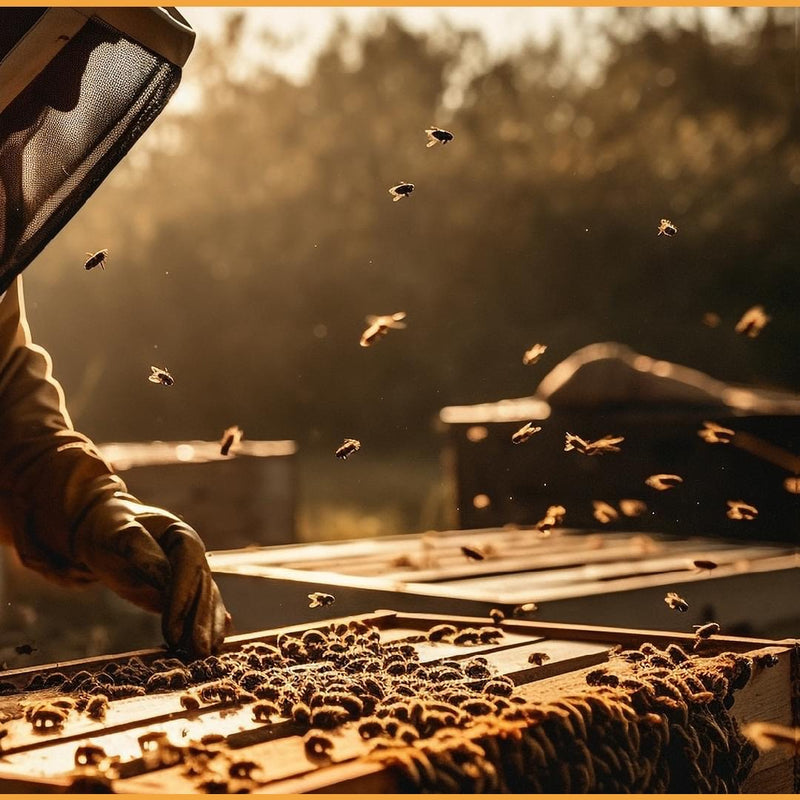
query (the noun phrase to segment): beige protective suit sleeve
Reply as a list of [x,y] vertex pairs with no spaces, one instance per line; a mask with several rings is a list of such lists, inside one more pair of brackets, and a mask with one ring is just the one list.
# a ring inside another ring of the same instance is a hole
[[52,376],[51,361],[45,350],[32,344],[25,316],[21,281],[19,277],[0,300],[0,516],[3,540],[12,542],[26,565],[52,578],[68,582],[78,582],[94,579],[85,566],[76,562],[72,550],[73,534],[92,506],[117,491],[126,491],[125,486],[87,438],[74,430],[66,409],[62,389]]

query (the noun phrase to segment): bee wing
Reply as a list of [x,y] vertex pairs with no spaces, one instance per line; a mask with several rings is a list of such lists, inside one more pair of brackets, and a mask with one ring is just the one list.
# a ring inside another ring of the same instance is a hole
[[396,202],[403,198],[403,195],[401,195],[395,192],[392,192],[393,196],[394,194],[393,201]]
[[391,319],[396,322],[398,322],[406,318],[406,312],[397,312],[391,315]]
[[156,374],[151,374],[148,378],[149,381],[155,383],[161,383],[161,381],[158,375]]

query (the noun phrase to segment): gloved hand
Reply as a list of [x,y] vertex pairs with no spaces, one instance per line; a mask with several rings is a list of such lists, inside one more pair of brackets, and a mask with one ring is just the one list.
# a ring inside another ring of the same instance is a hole
[[168,645],[204,657],[217,650],[223,641],[230,620],[208,566],[203,542],[193,529],[177,517],[161,509],[143,505],[130,495],[117,491],[100,499],[91,506],[75,532],[71,548],[73,561],[84,565],[93,577],[107,585],[122,597],[145,609],[161,613],[163,633]]

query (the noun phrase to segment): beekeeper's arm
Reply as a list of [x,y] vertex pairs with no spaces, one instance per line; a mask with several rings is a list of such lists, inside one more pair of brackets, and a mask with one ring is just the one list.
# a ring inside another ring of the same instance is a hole
[[195,531],[175,516],[163,510],[140,504],[87,438],[74,430],[65,408],[61,386],[52,378],[50,356],[32,343],[25,317],[21,282],[18,278],[0,300],[0,505],[7,511],[0,527],[2,539],[13,544],[25,564],[51,578],[69,583],[101,580],[121,596],[146,609],[163,614],[163,632],[168,643],[204,656],[218,647],[224,637],[227,614],[206,562],[204,545]]

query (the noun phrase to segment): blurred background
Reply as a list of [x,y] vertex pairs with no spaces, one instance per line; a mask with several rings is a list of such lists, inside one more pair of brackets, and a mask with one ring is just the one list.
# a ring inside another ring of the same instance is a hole
[[[800,56],[796,9],[192,9],[185,16],[199,29],[198,43],[175,99],[141,142],[25,275],[29,316],[35,340],[50,350],[76,426],[98,442],[215,441],[228,425],[239,424],[249,440],[296,441],[292,481],[296,539],[309,540],[409,532],[450,525],[435,422],[441,407],[531,395],[546,373],[577,348],[612,339],[653,357],[691,366],[724,380],[795,391],[800,380],[796,299],[800,283]],[[368,348],[358,347],[366,316],[403,311],[409,325]],[[738,336],[732,329],[744,310],[762,303],[773,320],[757,339]],[[452,145],[427,149],[424,130],[434,124],[454,132]],[[85,252],[109,248],[107,271],[83,271]],[[146,381],[151,364],[169,368],[176,385],[167,390]],[[344,463],[332,455],[345,436],[362,440],[362,450]],[[413,197],[394,204],[386,189],[403,180],[417,184]],[[536,341],[549,347],[537,365],[522,366],[521,355]],[[656,236],[660,218],[678,225],[677,237]],[[719,316],[718,328],[702,324],[707,311]]]

